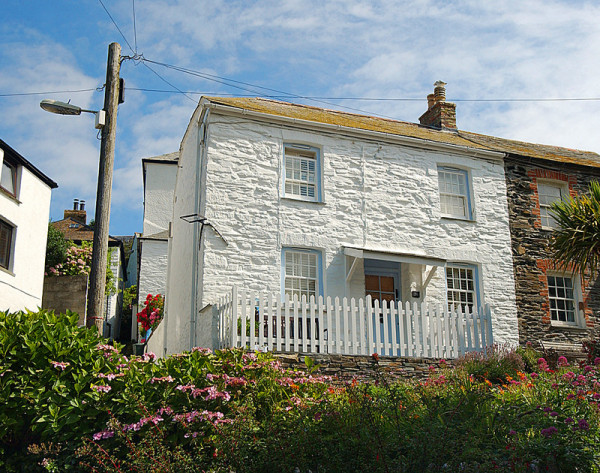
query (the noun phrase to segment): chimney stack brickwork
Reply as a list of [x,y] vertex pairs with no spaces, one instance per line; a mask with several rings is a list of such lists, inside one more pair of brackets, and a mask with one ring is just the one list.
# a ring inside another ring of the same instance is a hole
[[428,109],[419,119],[421,125],[427,126],[439,129],[443,129],[456,130],[456,104],[450,102],[446,102],[446,98],[445,83],[441,81],[437,81],[434,85],[434,93],[427,96],[428,104]]
[[78,199],[74,199],[73,210],[64,210],[64,219],[71,218],[76,221],[84,225],[88,224],[87,223],[87,217],[85,209],[85,201],[82,200],[80,204]]

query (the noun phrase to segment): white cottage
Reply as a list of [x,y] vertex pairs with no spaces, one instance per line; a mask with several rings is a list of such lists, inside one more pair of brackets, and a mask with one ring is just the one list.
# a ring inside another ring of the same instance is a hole
[[5,142],[0,140],[0,311],[35,310],[41,306],[42,300],[44,269],[51,191],[58,185]]
[[[467,345],[484,331],[483,316],[467,335],[459,327],[470,324],[445,317],[443,311],[476,312],[487,304],[492,326],[486,325],[487,342],[518,342],[514,283],[503,158],[504,154],[472,142],[455,129],[454,105],[445,101],[443,84],[437,83],[421,125],[256,98],[203,98],[193,116],[181,144],[170,242],[166,317],[153,346],[161,353],[176,353],[195,346],[216,347],[229,344],[288,350],[315,352],[384,353],[376,343],[396,344],[403,355],[408,345],[430,347],[420,355],[442,355],[454,332]],[[292,298],[315,298],[314,307],[294,314]],[[237,299],[242,291],[257,291],[255,295]],[[365,315],[375,305],[380,317]],[[221,297],[235,291],[235,303]],[[303,330],[303,313],[308,327]],[[319,308],[319,295],[325,298]],[[365,344],[365,334],[372,338]]]

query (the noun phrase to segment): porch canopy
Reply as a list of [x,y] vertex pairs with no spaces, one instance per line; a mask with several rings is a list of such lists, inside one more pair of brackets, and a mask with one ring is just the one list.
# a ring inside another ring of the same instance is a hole
[[423,254],[402,252],[391,250],[349,246],[343,246],[344,254],[351,258],[351,263],[346,265],[346,284],[351,280],[357,267],[357,263],[359,259],[370,259],[428,266],[432,267],[427,274],[422,288],[426,288],[439,266],[445,267],[447,259],[429,256]]

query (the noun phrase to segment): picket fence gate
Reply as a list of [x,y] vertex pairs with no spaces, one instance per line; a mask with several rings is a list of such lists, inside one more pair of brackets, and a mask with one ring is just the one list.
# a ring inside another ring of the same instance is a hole
[[468,310],[449,310],[446,305],[434,305],[426,303],[383,302],[381,306],[378,300],[373,301],[369,295],[364,299],[343,299],[327,297],[292,299],[287,295],[282,299],[279,294],[251,293],[233,288],[232,292],[221,298],[217,305],[219,317],[220,347],[243,347],[259,351],[356,355],[369,355],[438,358],[456,358],[470,351],[482,351],[493,344],[490,309],[488,305],[472,312]]

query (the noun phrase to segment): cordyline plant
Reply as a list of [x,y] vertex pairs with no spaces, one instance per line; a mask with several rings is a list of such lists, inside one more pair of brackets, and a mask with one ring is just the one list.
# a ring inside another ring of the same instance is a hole
[[146,335],[149,330],[154,330],[158,326],[164,315],[164,299],[161,294],[151,295],[153,294],[148,294],[145,301],[145,305],[141,312],[137,313],[137,319],[142,328],[142,335],[143,341],[145,341]]
[[593,276],[598,272],[600,261],[600,184],[596,181],[592,181],[589,186],[589,193],[577,196],[565,201],[560,201],[553,204],[552,213],[559,227],[555,230],[551,244],[555,259],[559,261],[564,267],[568,266],[576,273],[583,274],[588,267]]

